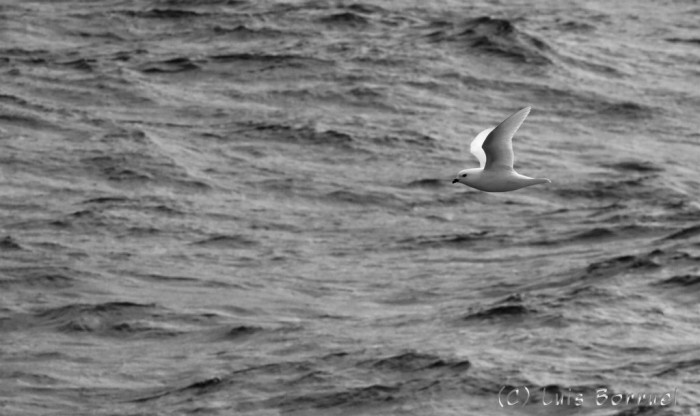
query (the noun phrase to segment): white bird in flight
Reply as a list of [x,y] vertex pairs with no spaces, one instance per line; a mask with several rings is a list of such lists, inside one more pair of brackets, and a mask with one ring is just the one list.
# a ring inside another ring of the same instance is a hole
[[460,171],[452,183],[460,183],[482,191],[491,192],[507,192],[534,185],[552,182],[547,178],[531,178],[518,173],[513,169],[514,157],[512,145],[512,138],[531,110],[529,106],[518,111],[506,119],[494,128],[487,129],[478,134],[471,143],[470,151],[480,161],[480,167]]

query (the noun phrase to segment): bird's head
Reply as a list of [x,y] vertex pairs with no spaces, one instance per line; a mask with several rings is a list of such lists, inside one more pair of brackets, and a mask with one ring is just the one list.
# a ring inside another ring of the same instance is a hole
[[452,181],[452,183],[461,183],[470,186],[473,182],[479,175],[481,169],[477,168],[472,169],[467,169],[460,171],[457,175]]

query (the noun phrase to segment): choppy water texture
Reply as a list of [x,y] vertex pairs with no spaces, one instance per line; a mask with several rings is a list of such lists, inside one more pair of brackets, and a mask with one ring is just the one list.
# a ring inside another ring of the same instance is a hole
[[[3,415],[288,415],[642,414],[698,414],[700,358],[700,180],[698,175],[700,94],[700,7],[695,0],[662,1],[512,2],[158,0],[142,1],[6,0],[0,6],[4,26],[0,34],[0,410]],[[478,165],[467,145],[476,134],[529,103],[534,109],[515,139],[516,168],[525,175],[551,178],[554,183],[505,194],[487,194],[449,183],[457,170]],[[630,393],[677,391],[677,404],[668,408],[595,406],[593,399],[598,388]],[[584,408],[542,406],[541,388],[584,395]],[[536,393],[526,407],[500,408],[499,389],[525,385]]]

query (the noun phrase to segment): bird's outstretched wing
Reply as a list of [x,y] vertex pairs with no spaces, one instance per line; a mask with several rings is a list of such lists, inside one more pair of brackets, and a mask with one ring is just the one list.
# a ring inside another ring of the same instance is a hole
[[484,130],[475,137],[472,141],[470,145],[470,151],[478,160],[480,164],[480,168],[484,168],[487,159],[483,149],[482,148],[484,141],[488,135],[494,129],[493,127]]
[[501,168],[513,169],[514,157],[512,145],[512,138],[529,113],[531,108],[529,106],[520,110],[509,117],[492,130],[485,139],[481,147],[486,156],[486,160],[484,170],[490,169]]

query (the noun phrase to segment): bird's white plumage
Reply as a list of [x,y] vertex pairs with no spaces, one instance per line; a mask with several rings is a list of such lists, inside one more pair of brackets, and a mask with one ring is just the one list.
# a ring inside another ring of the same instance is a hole
[[552,183],[548,178],[533,178],[522,175],[516,172],[513,167],[514,157],[512,142],[512,138],[522,124],[532,108],[528,106],[511,115],[496,127],[484,130],[473,139],[470,145],[470,151],[479,161],[481,167],[461,170],[452,182],[459,183],[487,192],[506,192],[515,190],[525,187],[545,183]]
[[485,153],[482,147],[484,141],[489,134],[494,129],[493,127],[484,130],[475,137],[472,141],[470,147],[470,151],[478,160],[480,164],[480,168],[484,168],[487,158]]
[[482,145],[482,148],[486,156],[486,164],[482,167],[486,170],[496,168],[502,168],[513,169],[514,157],[512,143],[512,138],[522,124],[532,108],[528,106],[520,110],[509,117],[492,130],[485,139]]

